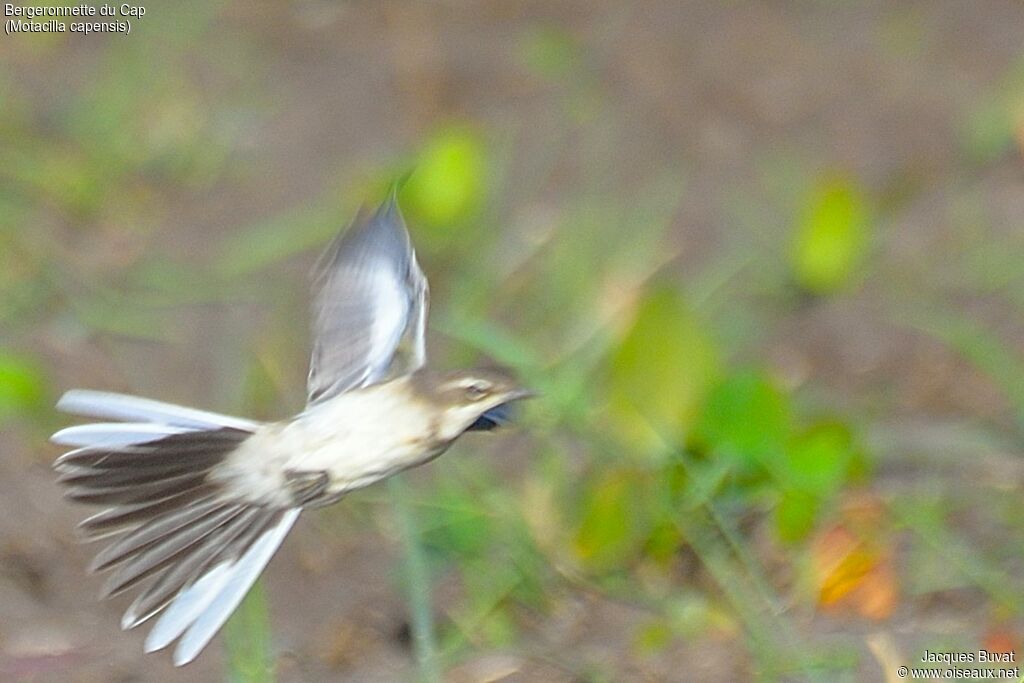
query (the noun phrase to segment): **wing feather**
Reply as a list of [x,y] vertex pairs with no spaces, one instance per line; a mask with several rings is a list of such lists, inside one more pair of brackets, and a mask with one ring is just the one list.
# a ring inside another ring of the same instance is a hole
[[417,260],[406,228],[393,195],[373,214],[361,213],[351,228],[331,245],[322,258],[316,274],[313,319],[314,341],[308,383],[308,400],[311,405],[355,388],[379,382],[390,376],[415,370],[425,362],[424,333],[428,302],[428,286]]

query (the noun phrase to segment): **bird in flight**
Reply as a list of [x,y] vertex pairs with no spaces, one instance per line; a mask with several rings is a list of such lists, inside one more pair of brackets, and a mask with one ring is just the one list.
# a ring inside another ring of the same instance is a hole
[[56,406],[65,413],[111,421],[73,426],[53,434],[52,442],[75,448],[57,459],[54,466],[70,500],[104,507],[78,525],[87,539],[111,539],[90,564],[93,571],[110,571],[101,594],[105,598],[142,586],[122,617],[122,628],[129,629],[156,618],[144,644],[148,653],[177,642],[172,661],[178,666],[190,662],[201,652],[245,596],[303,510],[333,503],[353,491],[434,459],[466,431],[490,430],[507,421],[509,403],[531,395],[505,370],[486,369],[439,372],[425,367],[425,331],[429,291],[393,194],[374,212],[361,211],[351,228],[337,237],[321,258],[314,276],[313,341],[306,409],[287,421],[264,423],[126,395],[84,390],[67,391]]

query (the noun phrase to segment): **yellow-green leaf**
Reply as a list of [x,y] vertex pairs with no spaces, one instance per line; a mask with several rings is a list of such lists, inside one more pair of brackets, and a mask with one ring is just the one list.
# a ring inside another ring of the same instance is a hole
[[638,471],[622,469],[611,469],[604,472],[587,486],[583,494],[581,519],[575,535],[573,548],[578,559],[585,568],[595,572],[602,572],[624,567],[630,561],[638,555],[648,535],[648,515],[642,502],[646,501],[644,479]]
[[776,527],[779,536],[783,541],[793,542],[806,538],[813,529],[820,505],[819,499],[805,492],[794,489],[783,491],[782,497],[774,512]]
[[417,224],[434,228],[435,233],[472,215],[482,202],[486,165],[483,141],[468,129],[450,129],[440,132],[428,141],[417,156],[414,171],[401,189],[402,204],[410,219]]
[[665,286],[650,292],[639,306],[633,324],[610,358],[608,396],[611,426],[632,454],[660,453],[680,443],[683,435],[693,424],[698,408],[719,371],[719,354],[704,328],[676,288]]
[[673,631],[663,618],[649,622],[638,628],[634,636],[634,648],[642,655],[654,654],[662,651],[672,642]]
[[825,294],[835,291],[848,283],[861,261],[867,246],[869,226],[867,202],[861,190],[852,179],[842,176],[825,178],[815,186],[806,201],[806,205],[796,231],[791,254],[792,266],[796,280],[804,289],[817,294]]
[[46,382],[38,365],[29,358],[9,352],[0,351],[0,422],[16,415],[38,409],[44,402]]

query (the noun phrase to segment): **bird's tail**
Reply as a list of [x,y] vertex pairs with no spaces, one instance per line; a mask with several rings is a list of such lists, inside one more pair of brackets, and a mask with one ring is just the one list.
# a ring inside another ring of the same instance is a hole
[[124,614],[121,628],[133,628],[159,613],[160,617],[146,639],[146,651],[162,649],[180,637],[173,659],[178,666],[195,658],[239,604],[298,517],[299,510],[260,506],[234,499],[208,474],[259,427],[259,423],[125,395],[76,390],[66,393],[56,406],[67,413],[120,421],[68,427],[51,437],[56,444],[77,447],[58,458],[54,465],[70,499],[106,508],[79,524],[87,539],[114,537],[111,543],[94,557],[93,571],[111,571],[102,591],[106,598],[145,582],[145,587]]

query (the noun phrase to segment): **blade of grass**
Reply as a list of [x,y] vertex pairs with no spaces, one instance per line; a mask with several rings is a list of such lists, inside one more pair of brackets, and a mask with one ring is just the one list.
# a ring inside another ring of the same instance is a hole
[[909,324],[947,344],[988,376],[1002,391],[1012,406],[1020,429],[1024,431],[1024,365],[1019,356],[992,331],[967,317],[937,312],[914,313],[904,318]]
[[232,683],[275,683],[274,663],[271,655],[269,618],[262,581],[257,581],[228,622],[224,631],[228,680]]
[[948,511],[944,504],[923,500],[919,497],[902,502],[898,501],[893,505],[894,516],[899,523],[916,534],[941,560],[966,579],[985,592],[996,602],[1015,613],[1019,613],[1021,608],[1013,578],[1000,569],[995,562],[985,556],[985,552],[975,544],[966,541],[946,524],[943,518]]
[[429,572],[423,547],[420,542],[419,535],[410,500],[411,490],[401,477],[392,477],[388,483],[390,498],[402,543],[405,580],[410,609],[412,641],[418,668],[418,678],[423,683],[441,683],[442,679],[437,647],[431,602],[431,590]]

